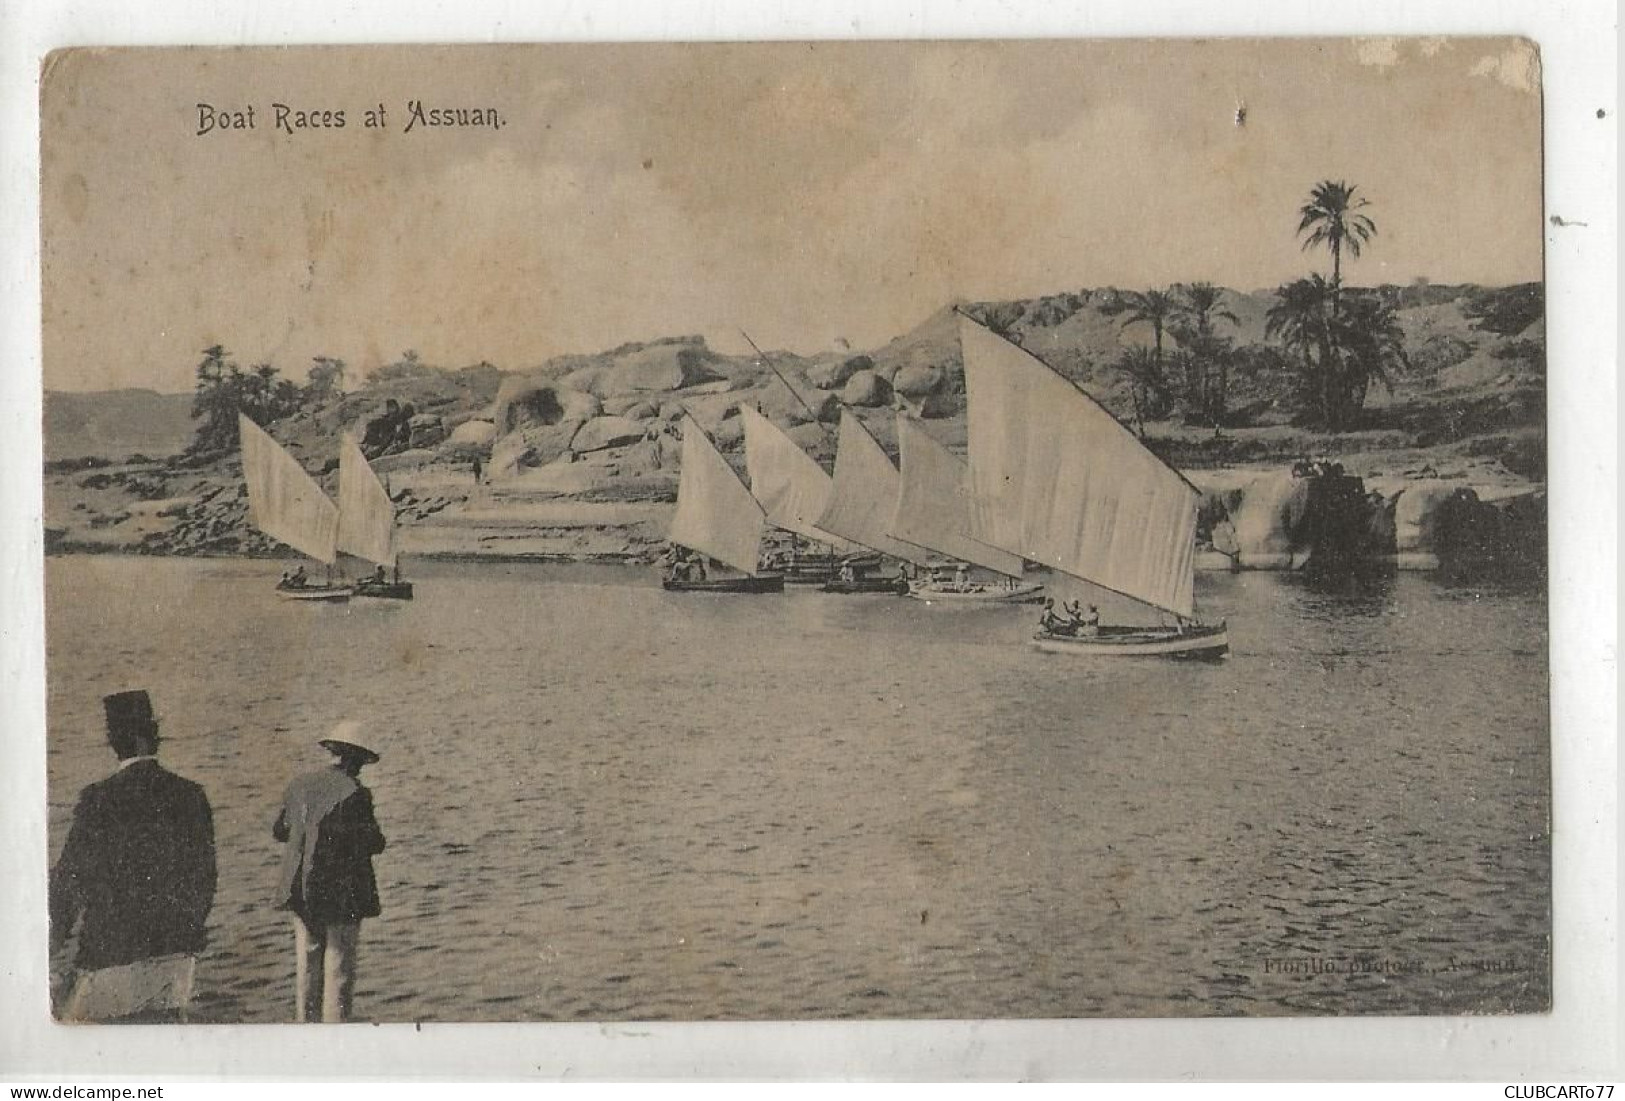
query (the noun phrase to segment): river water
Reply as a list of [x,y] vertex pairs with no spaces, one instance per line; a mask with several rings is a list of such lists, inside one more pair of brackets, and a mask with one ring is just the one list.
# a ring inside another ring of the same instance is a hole
[[164,762],[206,786],[214,805],[221,876],[194,1014],[215,1021],[286,1021],[292,1012],[293,942],[284,916],[268,907],[280,852],[269,831],[287,780],[326,757],[311,744],[341,718],[363,719],[384,759],[365,771],[390,846],[376,861],[385,914],[363,925],[357,1016],[389,1021],[881,1018],[1470,1013],[1542,1010],[1549,1002],[1550,798],[1544,602],[1539,595],[1449,588],[1406,575],[1356,594],[1321,594],[1282,574],[1201,575],[1197,587],[1204,615],[1229,617],[1234,656],[1217,665],[1043,655],[1027,647],[1034,609],[942,610],[897,597],[703,596],[663,593],[651,572],[611,566],[428,564],[415,571],[415,602],[303,606],[273,596],[279,562],[68,556],[47,563],[50,826],[55,857],[78,789],[112,770],[101,729],[100,696],[133,686],[150,688],[164,725]]

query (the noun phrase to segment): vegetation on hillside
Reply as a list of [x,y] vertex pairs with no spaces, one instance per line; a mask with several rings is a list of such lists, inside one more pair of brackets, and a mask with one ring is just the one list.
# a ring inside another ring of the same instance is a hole
[[278,368],[265,362],[244,370],[221,344],[206,348],[195,372],[195,386],[191,416],[198,421],[188,455],[197,459],[210,459],[239,447],[239,413],[264,428],[303,409],[319,407],[342,395],[344,361],[321,355],[315,358],[303,386],[280,376]]

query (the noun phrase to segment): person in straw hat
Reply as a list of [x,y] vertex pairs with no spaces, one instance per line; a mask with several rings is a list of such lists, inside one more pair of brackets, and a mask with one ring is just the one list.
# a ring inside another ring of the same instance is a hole
[[372,792],[357,779],[363,766],[379,761],[379,755],[364,745],[359,723],[343,722],[318,743],[332,755],[330,766],[296,777],[289,785],[272,834],[285,845],[276,908],[291,911],[296,945],[296,1021],[340,1022],[350,1018],[356,976],[360,921],[382,912],[371,858],[385,849],[385,839],[375,818]]
[[50,876],[48,899],[52,955],[64,948],[77,926],[71,975],[60,985],[68,991],[58,1016],[71,1021],[110,1020],[147,1021],[185,1018],[197,955],[206,945],[205,923],[215,895],[217,874],[212,812],[204,788],[167,770],[158,763],[159,727],[148,692],[136,689],[103,697],[108,741],[120,764],[111,776],[85,787],[78,798],[67,839]]

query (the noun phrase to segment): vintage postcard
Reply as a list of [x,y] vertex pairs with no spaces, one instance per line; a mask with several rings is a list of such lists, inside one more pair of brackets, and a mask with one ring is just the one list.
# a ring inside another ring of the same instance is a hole
[[520,1022],[1532,1014],[1552,1007],[1541,55],[1521,38],[1392,38],[61,50],[45,61],[41,89],[47,695],[52,1006],[60,1020]]

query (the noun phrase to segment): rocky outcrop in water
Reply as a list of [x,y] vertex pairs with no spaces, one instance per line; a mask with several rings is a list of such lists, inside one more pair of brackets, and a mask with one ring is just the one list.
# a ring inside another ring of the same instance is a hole
[[1335,463],[1309,471],[1300,468],[1260,476],[1238,488],[1206,494],[1199,513],[1199,537],[1243,570],[1304,570],[1320,574],[1359,573],[1375,567],[1411,570],[1445,570],[1462,576],[1529,575],[1544,568],[1546,543],[1545,492],[1536,489],[1485,502],[1471,485],[1437,479],[1414,480],[1389,493],[1367,488],[1364,480],[1344,473]]

